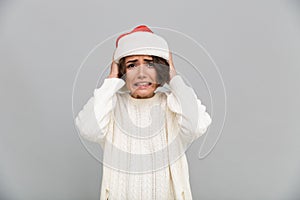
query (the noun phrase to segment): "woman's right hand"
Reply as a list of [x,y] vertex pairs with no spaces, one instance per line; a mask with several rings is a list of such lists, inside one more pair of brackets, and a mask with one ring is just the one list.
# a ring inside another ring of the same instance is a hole
[[170,76],[170,80],[177,74],[174,66],[172,55],[171,51],[169,51],[169,59],[170,73],[169,72]]
[[118,78],[119,69],[118,68],[118,64],[113,60],[112,59],[111,69],[110,73],[108,77],[109,78]]

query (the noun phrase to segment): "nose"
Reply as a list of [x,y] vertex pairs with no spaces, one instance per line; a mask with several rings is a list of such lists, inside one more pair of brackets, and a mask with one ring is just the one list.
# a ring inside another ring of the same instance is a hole
[[142,79],[147,77],[145,68],[147,67],[143,65],[140,65],[138,68],[138,78],[141,79]]

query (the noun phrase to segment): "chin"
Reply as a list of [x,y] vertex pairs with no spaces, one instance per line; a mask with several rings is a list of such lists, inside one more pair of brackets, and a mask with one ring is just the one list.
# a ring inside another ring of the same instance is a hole
[[138,93],[131,95],[135,98],[150,98],[154,96],[156,94],[153,92],[151,93]]
[[133,92],[134,90],[134,93],[131,93],[131,95],[132,97],[137,98],[150,98],[154,96],[155,95],[154,91],[156,90],[157,86],[156,87],[152,87],[147,89],[148,90],[140,90],[133,87],[130,88],[130,91]]

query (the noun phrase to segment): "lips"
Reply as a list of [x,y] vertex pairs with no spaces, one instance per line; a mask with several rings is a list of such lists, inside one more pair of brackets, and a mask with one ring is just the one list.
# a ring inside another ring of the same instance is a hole
[[133,84],[135,85],[134,86],[138,87],[141,86],[149,86],[153,84],[150,82],[137,82]]

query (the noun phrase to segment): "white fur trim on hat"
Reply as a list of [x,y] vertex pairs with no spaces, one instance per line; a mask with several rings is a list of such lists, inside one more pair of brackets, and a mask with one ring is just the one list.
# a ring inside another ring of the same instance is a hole
[[168,62],[169,58],[169,48],[167,43],[166,40],[159,36],[150,32],[140,31],[138,32],[134,32],[124,36],[118,42],[118,46],[115,50],[114,55],[114,60],[117,64],[121,58],[131,55],[152,55],[160,57],[166,59]]

